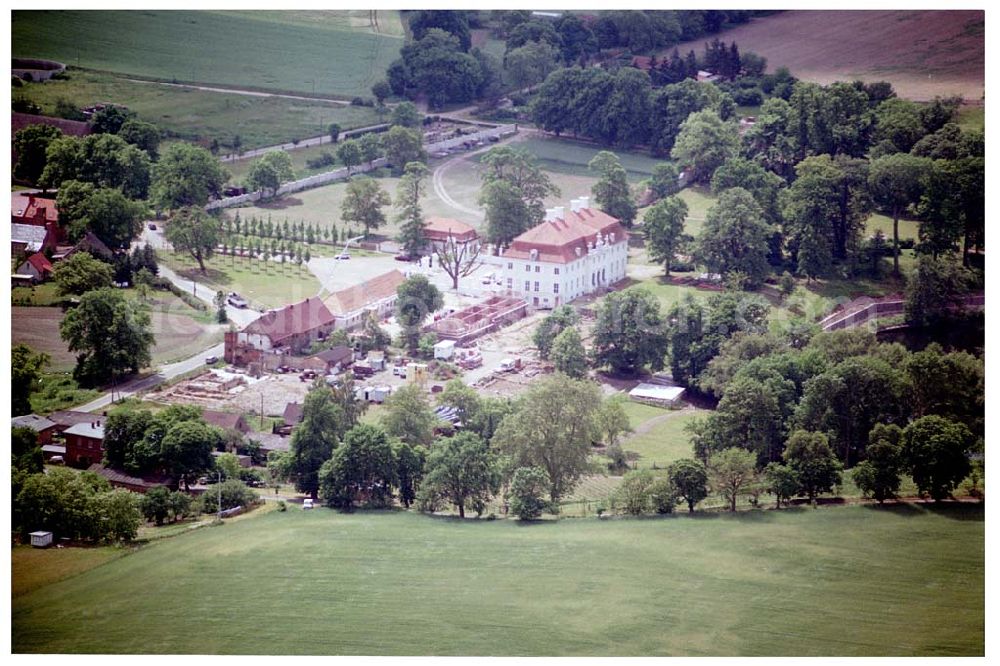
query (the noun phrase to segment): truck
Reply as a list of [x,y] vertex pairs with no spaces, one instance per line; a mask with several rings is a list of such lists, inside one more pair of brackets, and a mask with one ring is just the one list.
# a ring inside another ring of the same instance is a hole
[[497,369],[498,374],[499,373],[517,372],[521,367],[521,362],[520,358],[507,358],[502,360]]

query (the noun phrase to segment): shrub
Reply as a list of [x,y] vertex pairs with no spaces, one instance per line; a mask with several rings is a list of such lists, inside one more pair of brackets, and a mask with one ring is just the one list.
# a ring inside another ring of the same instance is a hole
[[287,505],[285,501],[283,500],[279,500],[277,504],[277,510],[280,512],[286,512],[287,510]]
[[331,153],[324,150],[318,157],[309,159],[306,162],[309,169],[317,169],[329,166],[332,166],[336,164],[336,157]]
[[220,484],[220,488],[213,487],[199,498],[202,513],[210,514],[218,512],[218,497],[221,492],[222,511],[239,506],[248,506],[254,504],[259,500],[259,496],[241,481],[234,479],[230,479]]
[[788,271],[784,271],[780,279],[779,288],[784,297],[791,295],[794,291],[796,286],[794,278]]
[[510,510],[522,520],[533,520],[538,518],[546,508],[547,503],[544,498],[549,486],[549,479],[545,471],[537,467],[520,467],[514,473],[508,493],[510,505]]
[[650,489],[656,479],[650,470],[638,470],[627,473],[615,494],[616,499],[620,504],[623,512],[630,515],[640,515],[649,511],[651,503]]
[[656,479],[649,487],[649,494],[650,500],[653,510],[660,514],[665,514],[672,513],[675,506],[679,500],[677,491],[669,477],[664,476]]

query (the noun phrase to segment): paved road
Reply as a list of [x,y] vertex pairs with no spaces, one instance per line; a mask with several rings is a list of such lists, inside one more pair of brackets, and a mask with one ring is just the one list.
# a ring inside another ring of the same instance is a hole
[[[209,356],[221,357],[225,346],[221,343],[202,351],[188,359],[175,363],[163,366],[155,374],[131,380],[122,384],[115,390],[114,396],[117,401],[133,395],[139,392],[148,390],[168,380],[189,372],[205,365],[205,358]],[[100,397],[74,409],[80,411],[89,412],[104,408],[112,404],[112,395],[110,391]]]

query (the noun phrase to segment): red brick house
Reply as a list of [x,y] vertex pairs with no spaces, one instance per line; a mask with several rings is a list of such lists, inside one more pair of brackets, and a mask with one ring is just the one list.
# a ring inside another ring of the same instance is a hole
[[16,268],[16,274],[21,275],[30,276],[31,282],[36,283],[43,282],[52,276],[53,267],[51,263],[45,255],[41,253],[37,253],[32,255],[20,265]]
[[89,467],[95,463],[99,463],[103,458],[104,423],[99,417],[90,422],[77,424],[65,430],[63,434],[66,444],[65,460],[67,464],[82,467]]
[[265,353],[282,353],[295,354],[310,346],[316,340],[324,339],[334,328],[336,318],[319,298],[308,298],[303,301],[267,313],[239,332],[230,332],[225,335],[225,360],[229,363],[240,365],[260,361]]
[[208,424],[224,430],[235,430],[244,434],[248,433],[252,430],[246,421],[243,415],[234,413],[217,411],[205,409],[202,413],[203,420]]
[[44,417],[34,414],[30,414],[12,418],[12,428],[28,428],[36,432],[38,444],[42,446],[51,444],[53,435],[58,432],[58,427],[56,423]]

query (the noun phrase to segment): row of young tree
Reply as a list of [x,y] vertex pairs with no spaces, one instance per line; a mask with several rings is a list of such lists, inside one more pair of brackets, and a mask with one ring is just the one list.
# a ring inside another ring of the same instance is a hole
[[620,401],[603,401],[596,384],[558,374],[543,381],[519,399],[483,398],[459,380],[449,382],[436,402],[455,408],[461,423],[460,430],[436,417],[424,390],[411,384],[391,394],[379,425],[359,423],[363,404],[355,400],[351,381],[334,388],[319,385],[311,390],[304,405],[303,420],[293,433],[290,452],[273,456],[268,465],[274,475],[294,481],[297,489],[340,509],[390,505],[395,499],[406,508],[414,504],[423,511],[436,511],[450,503],[462,517],[468,509],[481,514],[492,499],[508,498],[510,508],[521,517],[536,517],[543,508],[555,512],[559,501],[569,495],[581,476],[593,470],[588,458],[593,444],[614,442],[630,427]]

